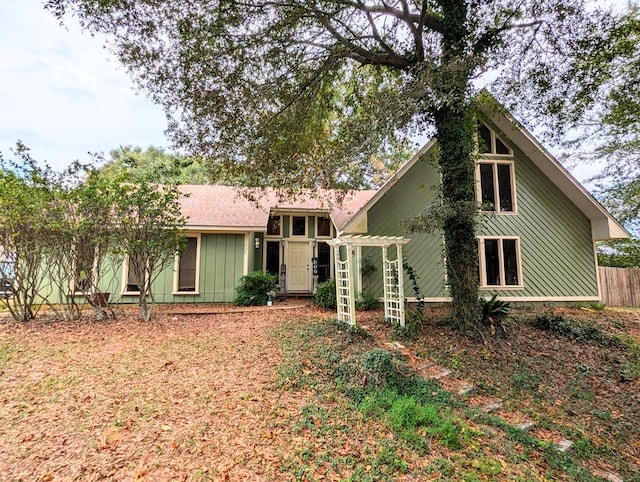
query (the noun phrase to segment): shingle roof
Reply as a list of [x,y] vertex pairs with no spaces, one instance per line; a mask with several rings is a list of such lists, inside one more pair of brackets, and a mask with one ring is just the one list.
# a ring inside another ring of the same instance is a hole
[[376,193],[372,190],[354,191],[346,194],[342,203],[338,203],[339,192],[332,190],[320,190],[315,193],[304,193],[294,200],[280,199],[274,189],[251,190],[252,199],[248,199],[240,189],[231,186],[211,185],[182,185],[178,188],[188,196],[181,199],[182,212],[187,218],[187,228],[255,230],[265,230],[270,211],[312,211],[329,213],[337,228],[341,229],[354,214]]

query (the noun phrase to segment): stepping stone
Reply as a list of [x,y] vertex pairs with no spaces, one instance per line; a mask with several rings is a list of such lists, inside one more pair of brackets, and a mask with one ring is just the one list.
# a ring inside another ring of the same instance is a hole
[[516,425],[514,426],[520,430],[525,431],[527,431],[528,430],[535,425],[535,422],[530,421],[528,422],[523,422]]
[[433,378],[438,379],[439,379],[447,377],[451,374],[454,373],[450,370],[445,368],[446,369],[443,369]]
[[556,447],[559,452],[566,452],[572,447],[573,443],[572,441],[565,439],[564,439],[559,442],[558,441],[557,447]]
[[491,413],[498,410],[502,407],[502,402],[500,401],[496,401],[498,402],[491,403],[484,405],[481,407],[481,411],[486,414]]
[[464,384],[466,385],[461,386],[457,392],[458,396],[462,396],[466,395],[471,392],[476,388],[474,385],[468,384]]

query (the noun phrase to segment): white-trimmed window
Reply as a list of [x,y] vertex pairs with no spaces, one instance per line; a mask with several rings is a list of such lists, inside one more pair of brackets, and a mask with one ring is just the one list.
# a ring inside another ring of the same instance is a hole
[[328,217],[322,217],[318,216],[320,217],[316,217],[316,238],[328,238],[332,237],[332,220]]
[[484,288],[523,288],[520,250],[520,241],[518,237],[480,237],[479,242],[480,286]]
[[145,281],[144,277],[148,276],[148,272],[145,271],[143,276],[138,275],[135,271],[134,266],[136,264],[130,255],[125,258],[123,274],[123,295],[138,295],[143,287]]
[[501,213],[516,213],[516,205],[514,166],[514,161],[503,161],[481,160],[477,163],[476,169],[477,187],[477,202],[482,205],[482,210],[487,211],[493,211]]
[[291,219],[291,237],[307,237],[307,216],[298,216],[292,215],[290,219]]
[[71,281],[72,291],[77,295],[85,294],[95,287],[98,270],[98,264],[99,256],[97,245],[92,250],[84,244],[81,243],[73,247],[74,252],[73,263],[73,277]]
[[282,236],[282,219],[280,215],[271,215],[268,220],[266,234],[267,236],[280,237]]
[[186,236],[186,244],[185,251],[181,254],[176,255],[174,270],[174,284],[173,288],[174,294],[194,295],[199,293],[199,276],[200,254],[201,239],[200,235]]
[[513,156],[513,151],[498,137],[494,131],[482,123],[478,123],[478,142],[479,152],[483,154],[488,154],[500,156],[500,155],[509,156]]

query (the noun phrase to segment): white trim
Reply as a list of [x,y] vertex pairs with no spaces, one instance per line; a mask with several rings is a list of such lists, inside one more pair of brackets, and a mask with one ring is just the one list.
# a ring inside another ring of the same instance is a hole
[[[298,240],[308,239],[308,216],[304,215],[296,214],[289,216],[290,220],[289,225],[289,236],[291,239]],[[294,226],[293,228],[294,221],[294,217],[299,218],[304,218],[304,235],[294,235]]]
[[173,278],[172,295],[182,296],[199,295],[200,268],[201,246],[201,233],[193,233],[184,235],[187,238],[196,238],[196,254],[195,291],[178,291],[180,262],[181,254],[176,253],[174,261],[174,269]]
[[[511,296],[507,297],[500,297],[500,301],[515,302],[581,302],[600,301],[599,298],[591,296],[565,296],[567,297],[557,296],[546,297],[544,296],[533,296],[529,297],[525,296]],[[452,297],[426,297],[421,300],[427,303],[448,303],[452,301]],[[416,303],[420,301],[414,297],[407,297],[406,300],[410,303]],[[503,290],[495,290],[499,292]]]
[[364,220],[363,227],[365,228],[363,232],[367,232],[366,228],[367,224],[366,219],[368,211],[421,159],[423,155],[436,145],[435,137],[425,144],[416,154],[397,170],[395,174],[387,180],[365,205],[358,210],[342,227],[342,229],[337,231],[337,236],[340,236],[344,233],[348,233],[348,228],[352,226],[357,227],[360,222]]
[[248,232],[266,232],[266,225],[254,226],[231,227],[219,226],[197,225],[187,225],[183,228],[190,232],[200,232],[208,234],[214,234],[219,232],[221,234],[244,234]]
[[603,297],[602,298],[601,281],[600,272],[598,263],[597,252],[597,247],[595,243],[593,243],[594,264],[596,276],[597,289],[598,293],[598,297],[599,301],[601,301]]
[[593,196],[511,115],[506,110],[488,91],[484,90],[484,96],[491,101],[478,103],[480,110],[502,133],[505,137],[539,168],[548,179],[552,183],[566,195],[592,222],[592,236],[594,240],[618,239],[629,238],[629,234]]
[[[129,291],[127,290],[129,274],[129,262],[130,254],[127,253],[124,258],[123,272],[121,288],[121,296],[140,296],[140,290],[134,291]],[[149,276],[148,269],[145,272],[145,279],[142,280],[143,284],[146,284],[147,280],[146,278]]]
[[[283,234],[284,225],[283,220],[283,216],[280,214],[270,214],[268,217],[267,221],[267,225],[263,230],[265,234],[265,237],[274,238],[280,239],[284,237]],[[273,218],[279,218],[279,234],[268,234],[268,226],[269,218]]]
[[[248,268],[249,270],[249,248],[250,250],[249,241],[249,233],[245,233],[244,238],[244,243],[243,250],[244,248],[243,257],[243,275],[248,275],[249,273]],[[255,249],[252,245],[251,248]]]
[[[333,237],[334,227],[334,223],[331,217],[329,216],[315,216],[315,238],[321,240],[328,239],[332,239]],[[322,217],[322,219],[327,219],[329,222],[330,229],[330,233],[327,237],[327,235],[319,235],[319,221]]]
[[[482,188],[480,172],[480,164],[488,164],[492,165],[493,182],[495,205],[493,210],[481,210],[482,213],[501,215],[514,215],[518,214],[517,203],[515,168],[515,161],[512,159],[493,159],[481,158],[476,163],[475,169],[476,185],[476,200],[479,205],[482,205]],[[500,211],[500,190],[498,172],[498,165],[506,165],[510,166],[510,176],[512,211]]]
[[[480,272],[479,287],[480,290],[515,290],[524,289],[524,284],[522,272],[520,236],[478,236],[478,251]],[[486,240],[498,240],[499,273],[501,285],[488,285],[486,278],[486,264],[484,244]],[[503,240],[516,240],[516,257],[518,281],[518,285],[510,285],[504,284],[505,277],[504,266]]]

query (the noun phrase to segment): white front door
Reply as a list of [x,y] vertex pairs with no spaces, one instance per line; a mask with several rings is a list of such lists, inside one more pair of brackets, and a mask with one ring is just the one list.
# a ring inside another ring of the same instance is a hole
[[288,249],[287,284],[287,291],[309,291],[309,265],[310,261],[309,252],[309,242],[288,242]]

